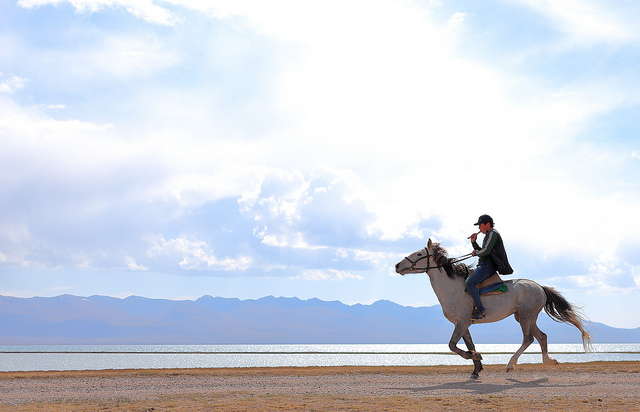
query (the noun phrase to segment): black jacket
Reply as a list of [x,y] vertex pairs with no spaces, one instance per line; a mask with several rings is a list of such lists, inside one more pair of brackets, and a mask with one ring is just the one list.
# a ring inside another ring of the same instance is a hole
[[473,246],[476,251],[475,255],[479,257],[479,264],[491,264],[501,275],[508,275],[513,273],[513,269],[510,266],[505,248],[500,234],[494,229],[487,231],[483,240],[483,246],[481,247],[475,242],[473,242]]

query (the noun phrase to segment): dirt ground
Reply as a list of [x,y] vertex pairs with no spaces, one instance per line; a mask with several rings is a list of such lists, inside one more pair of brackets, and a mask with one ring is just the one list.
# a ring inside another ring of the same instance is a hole
[[280,411],[296,410],[313,411],[405,411],[422,410],[451,411],[465,409],[484,411],[640,411],[640,362],[593,362],[589,363],[563,364],[552,367],[535,364],[518,365],[514,372],[507,374],[501,365],[486,366],[479,380],[469,379],[472,366],[389,367],[244,368],[78,371],[62,372],[0,372],[0,410],[5,411],[235,411],[255,410]]

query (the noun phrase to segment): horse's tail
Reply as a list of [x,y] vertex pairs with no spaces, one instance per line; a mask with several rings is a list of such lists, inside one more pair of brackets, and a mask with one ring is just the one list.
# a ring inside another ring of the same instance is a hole
[[545,292],[547,298],[544,310],[554,321],[572,324],[581,331],[584,350],[587,351],[591,351],[592,347],[592,335],[585,329],[584,324],[586,321],[585,317],[581,314],[579,309],[575,307],[564,298],[561,294],[551,287],[542,286]]

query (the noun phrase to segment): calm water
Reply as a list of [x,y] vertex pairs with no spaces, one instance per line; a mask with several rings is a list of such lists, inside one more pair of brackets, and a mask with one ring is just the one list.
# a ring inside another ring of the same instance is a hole
[[[136,369],[188,368],[305,366],[417,366],[440,365],[468,365],[469,361],[451,353],[446,344],[376,344],[358,345],[110,345],[0,346],[0,371]],[[640,361],[640,344],[595,344],[592,353],[584,353],[581,344],[550,344],[549,349],[551,356],[560,362],[625,361]],[[484,364],[505,364],[520,345],[516,344],[479,344],[476,349],[483,354]],[[541,363],[540,347],[534,343],[519,359],[519,363]]]

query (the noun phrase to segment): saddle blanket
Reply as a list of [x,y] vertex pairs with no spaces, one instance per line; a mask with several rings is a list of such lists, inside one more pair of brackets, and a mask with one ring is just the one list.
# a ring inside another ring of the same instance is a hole
[[[490,277],[486,279],[478,285],[480,295],[492,295],[497,294],[504,293],[508,291],[507,285],[503,282],[498,273],[496,273]],[[469,293],[468,292],[465,286],[465,292]],[[469,276],[465,276],[465,279]]]

